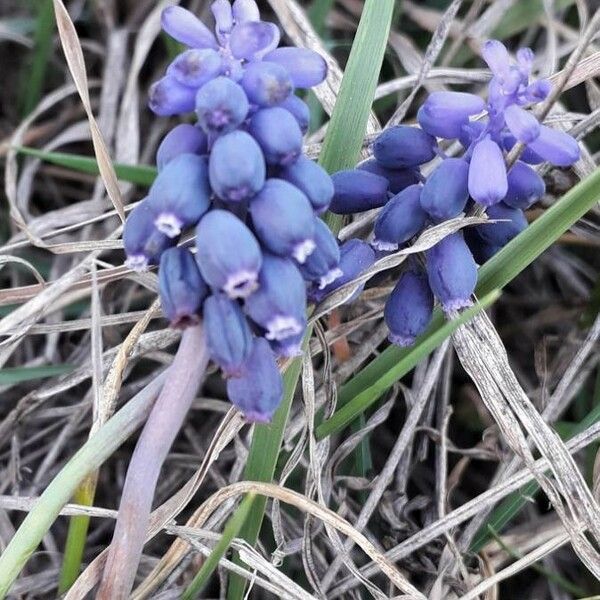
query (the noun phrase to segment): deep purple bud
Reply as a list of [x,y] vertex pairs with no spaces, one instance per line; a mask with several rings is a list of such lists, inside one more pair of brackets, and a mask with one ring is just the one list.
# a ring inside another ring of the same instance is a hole
[[[533,164],[535,165],[544,162],[544,159],[533,151],[529,146],[525,146],[525,147],[519,159],[529,164]],[[510,151],[514,146],[517,142],[516,138],[509,133],[502,133],[502,140],[503,146],[505,150]]]
[[248,132],[255,138],[262,150],[267,164],[285,166],[294,163],[302,151],[302,133],[296,120],[287,110],[277,107],[260,109],[254,114],[249,123]]
[[208,148],[206,135],[199,128],[189,124],[181,124],[174,127],[164,138],[158,148],[156,158],[158,170],[163,169],[165,165],[178,156],[182,154],[192,154],[201,155],[206,153]]
[[[375,262],[375,253],[370,245],[358,239],[350,239],[340,246],[340,257],[339,268],[342,274],[324,288],[320,289],[316,287],[311,288],[310,293],[311,300],[315,302],[319,302],[332,292],[355,279]],[[364,285],[363,283],[347,301],[349,302],[356,298],[362,291]]]
[[397,194],[409,186],[417,183],[420,181],[417,170],[413,168],[401,169],[389,169],[382,166],[378,163],[376,159],[372,158],[358,165],[357,168],[385,178],[389,181],[389,191],[393,194]]
[[203,317],[208,347],[211,357],[221,368],[226,376],[240,376],[243,371],[244,362],[248,359],[253,345],[253,336],[245,315],[237,302],[230,299],[224,294],[215,294],[206,299],[203,306]]
[[458,232],[447,236],[426,252],[428,280],[432,290],[446,312],[460,309],[472,305],[471,297],[477,283],[477,266],[461,232]]
[[165,32],[180,43],[193,48],[211,48],[216,49],[218,46],[213,34],[193,13],[188,10],[178,6],[170,6],[163,10],[161,18],[162,27]]
[[240,377],[229,378],[227,382],[227,393],[230,400],[243,414],[247,421],[251,422],[266,423],[270,422],[275,411],[283,399],[283,382],[273,353],[267,341],[261,338],[256,338],[250,355],[247,360],[244,367],[244,374]]
[[426,274],[419,270],[409,269],[403,273],[386,302],[384,313],[384,317],[390,332],[389,339],[393,344],[403,347],[412,345],[417,337],[425,331],[431,320],[433,312],[434,296],[429,286]]
[[239,202],[250,198],[256,194],[264,185],[266,174],[266,167],[264,157],[258,144],[248,133],[241,131],[235,131],[218,138],[213,146],[209,161],[209,174],[211,186],[216,194],[223,200],[234,202]]
[[503,78],[506,76],[510,68],[510,57],[506,48],[499,40],[488,40],[484,45],[482,51],[483,58],[490,68],[493,74],[498,77]]
[[175,59],[169,66],[167,70],[167,75],[171,76],[177,80],[180,84],[191,87],[197,88],[220,74],[222,67],[222,59],[216,51],[211,49],[192,49],[184,52],[175,58]]
[[567,133],[541,125],[539,136],[527,146],[545,160],[556,166],[567,167],[578,161],[580,157],[580,150],[577,141]]
[[202,304],[208,293],[208,288],[199,271],[195,260],[190,251],[186,248],[173,247],[165,251],[161,257],[159,269],[159,283],[160,297],[163,313],[170,322],[172,327],[183,329],[200,321],[200,311]]
[[508,192],[503,202],[510,206],[524,210],[528,208],[545,194],[545,183],[541,176],[534,170],[526,164],[518,160],[508,173]]
[[236,25],[233,29],[229,40],[230,48],[234,57],[251,61],[259,59],[278,46],[280,39],[280,29],[274,24],[269,22],[255,21],[248,21]]
[[545,79],[541,79],[536,81],[532,83],[526,88],[525,95],[525,99],[530,102],[538,103],[546,99],[552,89],[552,85],[551,82]]
[[248,64],[244,70],[244,74],[240,82],[246,93],[250,102],[259,106],[266,107],[274,106],[281,103],[288,98],[293,91],[293,85],[287,71],[282,67],[274,63],[262,62],[254,62]]
[[267,340],[281,340],[300,334],[306,328],[306,297],[305,284],[299,271],[292,261],[265,253],[259,276],[258,289],[245,300],[245,310],[252,320],[265,330],[265,336]]
[[462,126],[469,122],[469,117],[483,111],[486,103],[479,97],[470,93],[446,91],[432,92],[418,111],[417,119],[422,128],[429,134],[443,138],[452,139],[460,137]]
[[195,104],[196,89],[184,85],[180,83],[173,77],[168,75],[151,85],[149,92],[149,107],[153,112],[159,116],[169,116],[176,115],[193,111]]
[[535,140],[538,136],[540,132],[540,124],[533,114],[516,105],[510,105],[505,109],[504,114],[507,126],[516,139],[525,143],[529,143]]
[[214,209],[204,216],[196,228],[197,261],[201,272],[206,282],[215,289],[222,290],[231,298],[244,298],[251,294],[257,287],[258,276],[262,261],[262,255],[258,242],[252,233],[244,223],[229,211]]
[[320,165],[304,156],[300,156],[294,163],[281,170],[280,177],[294,185],[304,193],[310,202],[314,211],[319,214],[327,210],[333,197],[334,191],[333,181],[331,177]]
[[388,192],[389,184],[386,178],[361,170],[353,169],[338,172],[332,175],[334,187],[334,196],[330,205],[330,211],[337,214],[350,214],[364,211],[383,206],[388,200]]
[[249,109],[249,102],[242,87],[227,77],[220,76],[203,85],[197,93],[195,107],[198,118],[198,123],[207,134],[221,134],[234,130],[246,119]]
[[380,251],[395,251],[399,246],[413,237],[423,228],[427,220],[428,216],[421,206],[420,197],[423,189],[421,185],[415,184],[407,188],[392,198],[383,208],[375,221],[373,246]]
[[260,21],[260,12],[255,0],[236,0],[233,4],[233,15],[236,23],[243,23],[249,21]]
[[374,156],[381,165],[387,168],[396,169],[417,166],[428,162],[434,158],[435,154],[436,141],[434,137],[417,127],[403,126],[396,126],[385,130],[376,140],[373,145]]
[[315,248],[314,235],[314,217],[312,207],[306,196],[297,188],[283,179],[268,179],[260,192],[252,199],[249,209],[256,234],[261,243],[272,253],[284,257],[292,256],[302,264]]
[[210,206],[211,190],[209,186],[207,160],[205,156],[199,156],[192,154],[182,154],[172,160],[160,171],[149,192],[149,199],[156,213],[155,226],[169,237],[177,237],[183,229],[195,225]]
[[307,104],[297,96],[291,93],[284,101],[277,105],[278,106],[285,109],[292,114],[292,115],[296,120],[301,130],[302,134],[306,134],[308,132],[310,123],[310,110]]
[[469,196],[468,185],[469,165],[465,160],[457,158],[448,158],[443,161],[427,179],[420,196],[421,207],[437,222],[457,217],[464,209]]
[[321,55],[314,51],[306,48],[286,47],[282,47],[276,49],[264,56],[263,60],[276,63],[282,66],[288,72],[295,87],[302,88],[309,88],[317,85],[324,81],[327,75],[327,64]]
[[146,271],[150,265],[158,264],[161,254],[176,242],[156,229],[154,222],[156,215],[147,199],[143,199],[132,211],[128,216],[124,226],[123,235],[123,240],[126,256],[125,265],[135,271]]
[[231,4],[230,4],[229,0],[214,0],[211,5],[211,10],[215,19],[217,36],[218,36],[220,40],[226,40],[226,36],[231,32],[234,24]]
[[490,220],[497,220],[500,222],[480,225],[474,228],[480,237],[490,246],[502,247],[527,228],[528,222],[524,215],[522,210],[508,206],[502,202],[488,208],[486,212]]
[[314,250],[308,257],[304,263],[300,265],[300,270],[305,280],[317,283],[320,290],[323,289],[343,274],[339,267],[340,257],[340,250],[337,241],[335,237],[327,225],[319,218],[315,218],[315,226],[314,241],[316,246]]
[[502,200],[506,195],[508,186],[505,162],[501,149],[494,141],[486,137],[474,146],[469,171],[468,186],[469,192],[475,201],[484,206],[490,206]]
[[298,357],[302,355],[302,346],[305,334],[304,331],[299,334],[285,338],[284,340],[273,340],[269,342],[272,349],[276,356],[280,357],[289,358]]

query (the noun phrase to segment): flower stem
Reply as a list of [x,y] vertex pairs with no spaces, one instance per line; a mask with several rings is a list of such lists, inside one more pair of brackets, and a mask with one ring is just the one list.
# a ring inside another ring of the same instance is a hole
[[195,397],[208,363],[208,357],[202,325],[196,325],[185,330],[178,350],[168,374],[168,380],[154,406],[137,443],[128,468],[117,520],[101,584],[96,599],[101,600],[123,600],[129,597],[143,549],[154,493],[161,467]]

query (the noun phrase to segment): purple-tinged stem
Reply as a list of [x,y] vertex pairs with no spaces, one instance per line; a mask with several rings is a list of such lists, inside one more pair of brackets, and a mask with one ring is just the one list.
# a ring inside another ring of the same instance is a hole
[[138,440],[128,468],[117,520],[102,579],[96,600],[126,600],[132,590],[145,539],[155,488],[162,465],[182,424],[201,383],[209,359],[202,324],[185,329],[176,355],[168,373],[167,379]]

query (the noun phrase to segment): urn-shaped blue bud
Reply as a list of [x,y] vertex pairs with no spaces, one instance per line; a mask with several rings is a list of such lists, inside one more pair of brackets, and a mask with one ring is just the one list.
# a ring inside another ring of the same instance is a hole
[[215,294],[207,298],[203,305],[203,317],[208,349],[212,358],[221,368],[226,376],[240,376],[243,372],[244,363],[249,357],[253,344],[253,335],[245,315],[237,302],[229,298],[224,294]]
[[270,422],[275,411],[283,399],[283,381],[276,363],[275,357],[267,341],[261,338],[256,338],[251,352],[245,364],[243,376],[227,379],[227,393],[230,400],[243,414],[247,421],[251,422],[266,423]]
[[124,226],[123,235],[123,240],[126,256],[125,266],[135,271],[146,271],[149,266],[158,264],[162,252],[175,243],[175,241],[156,229],[154,222],[156,215],[151,205],[146,198],[136,206],[128,216]]
[[420,198],[422,194],[422,186],[415,184],[405,189],[390,200],[384,207],[377,217],[374,228],[374,238],[372,245],[380,251],[393,251],[413,237],[425,226],[428,216],[421,206]]
[[374,156],[381,165],[387,168],[397,169],[417,166],[428,162],[434,158],[435,154],[436,142],[434,137],[417,127],[401,126],[396,126],[385,130],[376,140],[373,145]]
[[545,79],[541,79],[536,81],[532,83],[526,88],[525,95],[526,100],[534,103],[538,103],[546,99],[552,89],[552,85],[550,81]]
[[458,216],[464,209],[469,196],[468,185],[469,165],[465,160],[456,158],[448,158],[441,163],[428,178],[422,189],[420,200],[422,208],[429,214],[434,221],[439,222]]
[[332,175],[334,194],[330,207],[330,211],[337,214],[349,214],[365,211],[383,206],[388,200],[389,181],[385,178],[363,170],[353,169],[338,172]]
[[198,123],[207,134],[217,135],[234,130],[246,119],[249,108],[249,103],[243,88],[227,77],[220,76],[203,85],[197,93],[195,107],[198,118]]
[[340,257],[340,250],[336,239],[327,225],[319,218],[315,218],[315,231],[314,235],[315,249],[300,266],[300,270],[305,280],[316,283],[320,290],[324,288],[342,275],[342,272],[339,267]]
[[208,170],[206,157],[193,154],[181,154],[172,160],[160,171],[149,192],[149,199],[156,213],[155,226],[162,232],[171,238],[179,235],[183,229],[195,225],[210,206],[210,198],[211,192],[208,179]]
[[429,285],[426,275],[423,271],[411,268],[403,273],[386,302],[384,313],[385,321],[390,331],[389,339],[393,344],[403,347],[412,345],[417,337],[425,331],[431,320],[433,312],[434,297]]
[[580,150],[576,140],[568,134],[542,125],[538,137],[532,142],[528,144],[528,147],[545,160],[556,166],[565,167],[574,164],[580,157]]
[[502,202],[488,208],[486,212],[490,220],[496,220],[499,222],[480,225],[474,228],[482,239],[490,246],[502,247],[524,230],[527,228],[528,222],[522,210],[508,206]]
[[212,49],[191,49],[180,54],[170,65],[167,70],[167,74],[171,76],[183,85],[196,88],[200,87],[211,79],[219,75],[222,68],[222,60],[218,53]]
[[251,103],[264,107],[274,106],[281,103],[287,99],[293,91],[293,85],[289,75],[283,67],[274,63],[262,62],[252,62],[247,65],[240,83],[245,91]]
[[230,4],[229,0],[214,0],[211,6],[211,11],[215,19],[215,27],[218,39],[222,42],[226,42],[227,36],[231,31],[234,25],[234,21],[231,4]]
[[249,21],[260,21],[260,12],[255,0],[235,0],[232,7],[234,19],[236,23],[243,23]]
[[477,283],[477,267],[474,259],[460,231],[447,236],[426,252],[428,281],[433,292],[446,312],[457,310],[472,305],[471,297]]
[[217,139],[213,146],[209,161],[209,173],[210,183],[215,193],[223,200],[233,202],[240,202],[248,199],[255,195],[263,186],[266,178],[266,169],[265,160],[259,145],[248,133],[241,131],[234,131]]
[[276,63],[282,66],[289,73],[294,86],[300,88],[309,88],[320,84],[327,77],[327,64],[321,55],[307,48],[285,47],[281,47],[276,49],[266,55],[263,60]]
[[265,253],[258,281],[258,289],[245,300],[245,310],[253,321],[266,331],[265,336],[267,340],[281,340],[298,335],[303,332],[306,326],[306,299],[305,284],[299,271],[292,261]]
[[280,177],[294,185],[304,193],[310,202],[314,211],[318,214],[325,212],[328,208],[333,197],[334,191],[333,181],[331,177],[320,165],[304,156],[300,156],[296,161],[282,169],[280,173]]
[[482,49],[482,56],[483,58],[490,68],[495,77],[505,78],[511,66],[510,57],[506,48],[499,40],[487,40]]
[[296,120],[303,135],[308,132],[310,123],[310,110],[307,104],[297,96],[291,93],[284,101],[277,105],[291,113]]
[[163,312],[174,328],[183,328],[199,322],[202,304],[208,293],[208,287],[202,278],[194,258],[190,251],[185,248],[174,247],[165,251],[161,257],[159,269],[159,286],[161,303]]
[[530,112],[526,111],[517,105],[513,104],[508,106],[504,112],[505,120],[509,130],[514,135],[516,139],[527,144],[533,142],[539,136],[540,130],[540,124],[534,115]]
[[534,203],[541,199],[545,192],[545,183],[541,176],[533,169],[523,162],[517,161],[513,166],[508,173],[508,191],[506,196],[503,201],[507,205],[524,210],[528,208]]
[[294,117],[287,110],[277,107],[260,109],[252,117],[249,124],[248,132],[255,138],[262,150],[266,161],[270,165],[286,166],[295,162],[302,152],[302,133],[300,127]]
[[[529,146],[525,146],[523,151],[520,156],[520,160],[529,164],[537,165],[545,161],[544,159],[533,151]],[[517,142],[516,138],[511,134],[507,132],[502,134],[502,145],[506,151],[510,151],[514,146]]]
[[274,178],[267,180],[263,188],[251,201],[249,210],[252,218],[252,223],[257,236],[264,247],[274,254],[286,257],[293,257],[302,264],[315,248],[314,235],[315,228],[312,207],[305,195],[296,187],[284,180]]
[[215,209],[206,214],[196,228],[197,262],[204,279],[212,288],[223,291],[231,298],[244,298],[251,294],[258,286],[258,277],[262,261],[262,255],[258,242],[247,226],[239,219],[229,211]]
[[468,123],[470,116],[480,113],[485,107],[485,102],[479,97],[470,93],[447,91],[439,91],[430,94],[418,112],[417,119],[423,130],[432,135],[448,139],[454,139],[459,137],[463,126]]
[[278,46],[280,39],[280,29],[274,24],[269,22],[257,21],[248,21],[246,22],[237,24],[232,31],[229,40],[229,45],[232,53],[235,58],[251,61],[259,59]]
[[490,206],[500,201],[506,196],[508,187],[506,168],[502,152],[498,145],[487,136],[474,146],[469,170],[468,187],[469,192],[475,201],[484,206]]
[[166,33],[179,42],[187,46],[194,48],[210,48],[217,49],[218,47],[216,40],[212,32],[190,11],[178,6],[171,6],[163,10],[161,17],[162,28]]
[[201,155],[206,153],[208,148],[207,143],[207,138],[201,129],[189,124],[181,124],[174,127],[164,138],[158,148],[156,158],[158,170],[162,170],[166,164],[181,154],[192,154]]
[[409,186],[420,182],[418,170],[414,168],[398,169],[388,169],[380,165],[375,158],[373,158],[359,164],[357,168],[385,178],[389,181],[389,191],[394,195],[400,192]]
[[190,112],[194,110],[195,103],[196,89],[184,85],[178,82],[174,77],[168,75],[151,85],[149,92],[149,107],[157,116],[168,116],[177,115]]

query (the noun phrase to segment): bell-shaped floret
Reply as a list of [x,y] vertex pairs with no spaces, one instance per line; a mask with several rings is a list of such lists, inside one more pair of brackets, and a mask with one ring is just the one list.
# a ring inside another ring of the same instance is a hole
[[178,82],[174,77],[168,75],[151,85],[149,92],[149,107],[157,116],[168,116],[177,115],[190,112],[194,110],[195,104],[196,89],[184,85]]
[[353,169],[338,172],[332,175],[334,194],[330,207],[330,211],[337,214],[349,214],[365,211],[383,206],[388,200],[389,181],[385,178],[363,170]]
[[239,377],[233,377],[227,380],[227,393],[230,400],[243,414],[247,421],[251,422],[266,423],[270,422],[275,411],[283,399],[283,381],[276,362],[275,357],[267,341],[261,338],[255,338],[252,350],[244,366],[244,373]]
[[474,292],[477,280],[477,266],[461,232],[458,232],[447,236],[426,252],[428,281],[433,292],[446,312],[454,311],[472,305],[471,296]]
[[308,132],[310,123],[310,110],[307,104],[297,96],[291,93],[284,101],[277,105],[278,106],[290,112],[297,122],[303,135]]
[[204,279],[212,288],[223,291],[231,298],[244,298],[251,294],[258,286],[258,277],[262,262],[262,253],[256,238],[244,223],[229,211],[215,209],[206,214],[196,228],[197,262]]
[[487,136],[474,146],[469,169],[468,188],[470,194],[476,202],[484,206],[490,206],[500,201],[506,196],[508,186],[506,168],[502,152],[498,145]]
[[215,294],[206,299],[203,306],[203,317],[208,349],[211,357],[221,368],[226,376],[240,376],[243,372],[244,364],[251,352],[253,345],[253,335],[245,315],[237,302],[229,298],[224,294]]
[[443,138],[450,139],[458,138],[464,125],[468,123],[470,116],[480,113],[485,107],[485,102],[480,97],[470,93],[447,91],[439,91],[430,94],[418,112],[417,119],[423,130],[432,135]]
[[283,67],[274,63],[264,62],[252,62],[247,65],[240,83],[245,91],[250,102],[262,107],[267,107],[274,106],[281,103],[287,99],[293,91],[293,85],[289,75]]
[[154,224],[156,215],[151,205],[146,198],[136,206],[128,216],[123,229],[123,240],[126,257],[125,263],[127,267],[135,271],[146,271],[149,266],[158,264],[162,253],[176,242],[157,229]]
[[257,236],[264,247],[274,254],[286,257],[293,257],[302,264],[315,248],[314,235],[315,227],[312,207],[308,199],[298,188],[284,180],[274,178],[267,180],[263,188],[251,201],[249,210],[252,218],[252,223]]
[[524,210],[530,207],[534,203],[541,199],[545,192],[545,183],[541,176],[533,169],[523,162],[517,161],[513,166],[508,173],[508,191],[506,196],[503,200],[504,203],[515,208]]
[[212,49],[192,49],[184,52],[175,58],[175,59],[169,66],[166,73],[171,76],[181,84],[189,87],[198,88],[207,82],[220,74],[222,67],[222,60],[219,53]]
[[457,158],[447,158],[439,165],[428,178],[423,187],[420,198],[421,206],[429,215],[432,219],[438,222],[453,218],[459,215],[464,209],[469,196],[468,185],[469,165],[465,160]]
[[319,214],[327,210],[333,197],[334,191],[334,185],[331,177],[320,165],[304,156],[300,156],[295,162],[282,169],[280,173],[280,177],[292,184],[302,191],[306,196],[310,202],[314,211]]
[[385,130],[376,140],[373,145],[374,156],[381,165],[387,168],[397,169],[417,166],[428,162],[434,158],[435,154],[436,142],[435,138],[418,127],[402,126],[396,126]]
[[160,171],[149,192],[149,199],[156,213],[155,226],[169,237],[177,237],[183,229],[195,225],[210,206],[210,200],[211,190],[209,185],[207,161],[206,157],[193,154],[181,154],[172,160]]
[[294,117],[287,110],[277,107],[260,109],[254,114],[249,123],[248,132],[255,138],[262,150],[266,161],[270,165],[286,166],[295,162],[302,152],[302,133],[300,127]]
[[315,231],[314,236],[315,248],[300,267],[300,271],[306,281],[314,282],[318,285],[319,289],[323,289],[343,274],[339,267],[340,257],[340,250],[337,241],[335,237],[327,225],[319,218],[315,218]]
[[274,23],[259,21],[246,21],[235,26],[231,32],[229,40],[229,45],[232,53],[235,58],[251,61],[260,59],[266,54],[278,46],[280,39],[280,30]]
[[163,169],[165,165],[175,158],[183,154],[191,154],[202,155],[206,153],[208,148],[206,136],[201,129],[189,124],[181,124],[174,127],[164,138],[158,148],[156,157],[157,167],[159,171]]
[[238,127],[246,119],[249,109],[249,103],[243,88],[227,77],[220,76],[210,81],[201,87],[197,94],[195,107],[198,118],[198,123],[206,133],[216,135],[232,131]]
[[532,142],[528,144],[528,147],[545,160],[556,166],[565,167],[572,165],[580,159],[580,149],[576,140],[567,133],[541,125],[539,136]]
[[517,140],[527,144],[532,142],[539,136],[540,130],[540,124],[534,115],[518,106],[513,104],[507,107],[504,112],[505,120],[508,128]]
[[305,285],[301,275],[294,263],[290,260],[265,253],[258,281],[258,289],[245,300],[245,310],[253,321],[265,330],[265,337],[269,340],[281,340],[300,334],[306,328],[306,298]]
[[161,257],[159,269],[159,287],[161,304],[163,312],[173,328],[184,328],[199,322],[202,304],[208,294],[208,288],[200,273],[193,255],[187,248],[174,247],[165,251]]
[[243,23],[249,21],[260,21],[260,12],[255,0],[235,0],[232,7],[233,16],[236,23]]
[[488,208],[486,212],[490,220],[496,220],[499,222],[480,225],[474,228],[478,234],[489,246],[502,247],[527,228],[528,222],[524,215],[522,210],[508,206],[502,202]]
[[277,63],[283,67],[288,72],[295,87],[300,88],[309,88],[317,85],[324,81],[327,75],[327,64],[321,55],[314,51],[306,48],[286,47],[282,47],[276,49],[264,56],[265,61]]
[[397,194],[409,186],[418,183],[420,180],[417,168],[395,169],[389,169],[382,166],[378,163],[376,159],[372,158],[359,164],[357,168],[385,178],[389,181],[389,191],[393,194]]
[[393,251],[413,237],[425,226],[428,216],[421,206],[420,197],[422,193],[422,186],[417,184],[407,188],[392,198],[385,206],[379,214],[375,222],[373,246],[380,251]]
[[393,344],[403,347],[412,345],[417,337],[425,331],[431,320],[433,312],[434,297],[429,285],[426,275],[423,271],[411,268],[403,273],[387,300],[384,311],[385,321],[390,331],[389,339]]
[[162,28],[166,33],[177,41],[187,46],[194,48],[210,48],[217,49],[218,47],[216,40],[212,32],[190,11],[178,6],[169,6],[163,10],[161,17]]
[[234,131],[217,139],[213,146],[209,160],[209,173],[210,183],[214,192],[223,200],[233,202],[240,202],[248,199],[255,195],[263,186],[266,178],[266,169],[265,160],[259,145],[248,133],[241,131]]

